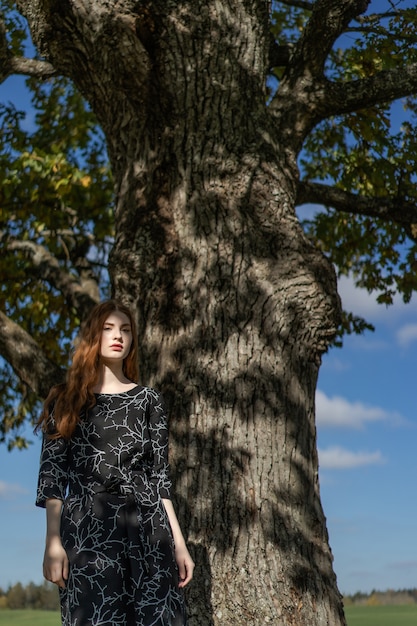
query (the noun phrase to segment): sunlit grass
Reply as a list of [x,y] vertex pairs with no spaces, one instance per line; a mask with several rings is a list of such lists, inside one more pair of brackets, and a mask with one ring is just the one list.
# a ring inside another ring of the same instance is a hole
[[61,621],[59,612],[54,611],[32,610],[16,610],[0,609],[0,626],[61,626]]
[[347,606],[345,610],[348,626],[416,626],[417,622],[417,604],[412,605],[400,605],[378,606]]
[[[345,609],[348,626],[416,626],[417,622],[417,603],[416,605],[370,606],[349,606]],[[0,611],[0,626],[60,626],[61,622],[59,613],[54,611],[30,610],[9,610],[5,609]]]

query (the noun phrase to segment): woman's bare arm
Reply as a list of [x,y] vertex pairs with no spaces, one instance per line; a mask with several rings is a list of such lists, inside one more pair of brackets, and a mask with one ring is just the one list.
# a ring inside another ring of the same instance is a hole
[[179,587],[185,587],[191,580],[193,576],[193,572],[195,565],[187,548],[185,542],[176,514],[171,500],[167,499],[162,499],[163,503],[165,507],[171,527],[173,535],[175,547],[175,554],[178,567],[180,580]]
[[69,575],[69,564],[66,552],[62,545],[60,534],[61,513],[62,507],[62,501],[57,499],[48,499],[46,502],[46,518],[47,522],[46,541],[43,565],[43,574],[46,579],[58,585],[59,587],[64,588]]

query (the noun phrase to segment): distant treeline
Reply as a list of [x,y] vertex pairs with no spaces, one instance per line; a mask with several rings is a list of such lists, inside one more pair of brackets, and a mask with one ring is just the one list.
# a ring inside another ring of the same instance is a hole
[[[19,582],[5,590],[0,588],[0,609],[28,609],[59,610],[59,596],[57,587],[46,581],[39,585],[31,583],[24,586]],[[344,595],[344,601],[345,606],[354,605],[371,605],[376,606],[413,604],[417,603],[417,588],[400,590],[374,591],[367,593],[358,592],[352,595]]]
[[43,584],[37,585],[31,582],[24,587],[21,583],[17,583],[6,590],[0,589],[0,609],[32,609],[55,610],[59,610],[59,599],[58,590],[56,586],[45,581]]
[[344,606],[353,605],[383,606],[386,605],[408,605],[417,603],[417,588],[413,589],[393,590],[382,591],[384,592],[374,590],[368,594],[358,592],[353,595],[344,596]]

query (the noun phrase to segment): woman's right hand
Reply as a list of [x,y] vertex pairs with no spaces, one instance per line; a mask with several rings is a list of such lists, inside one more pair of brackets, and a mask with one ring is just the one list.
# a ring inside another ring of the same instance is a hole
[[65,588],[69,573],[69,563],[67,555],[59,536],[55,536],[51,538],[47,538],[44,556],[43,567],[43,574],[46,579],[51,582],[58,585],[61,588]]

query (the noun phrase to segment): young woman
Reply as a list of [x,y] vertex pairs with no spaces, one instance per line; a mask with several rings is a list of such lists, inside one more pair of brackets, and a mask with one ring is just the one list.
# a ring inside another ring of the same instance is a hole
[[167,423],[162,399],[158,391],[137,385],[137,336],[130,310],[111,299],[96,306],[83,327],[66,383],[52,389],[47,399],[38,425],[44,433],[36,504],[46,508],[47,523],[46,544],[43,568],[45,578],[60,587],[62,626],[184,626],[186,622],[182,589],[192,579],[194,564],[188,551],[170,499],[170,482],[167,457]]

